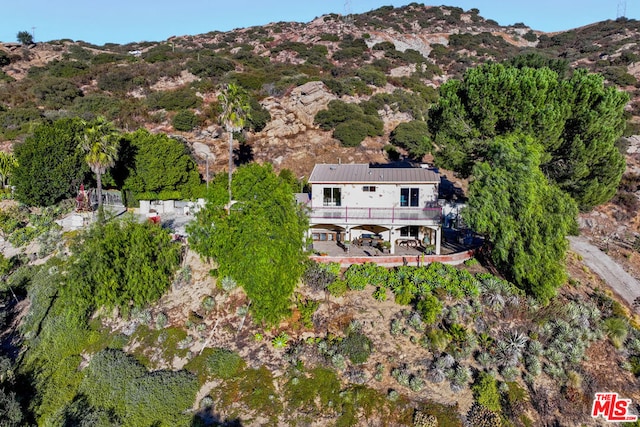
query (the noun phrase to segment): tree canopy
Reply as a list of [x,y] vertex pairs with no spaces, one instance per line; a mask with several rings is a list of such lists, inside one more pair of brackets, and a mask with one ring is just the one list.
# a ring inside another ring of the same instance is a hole
[[197,219],[189,226],[190,244],[201,255],[213,258],[218,262],[218,277],[231,277],[243,287],[251,302],[251,310],[256,321],[274,324],[289,313],[290,298],[304,267],[303,237],[308,225],[306,217],[296,204],[289,184],[274,174],[270,165],[248,164],[237,169],[233,176],[232,187],[235,203],[229,208],[225,174],[217,175],[208,194],[206,207],[197,214]]
[[549,182],[540,169],[543,150],[529,136],[511,135],[486,142],[485,160],[475,165],[472,171],[473,180],[470,185],[468,206],[463,212],[464,218],[474,230],[489,237],[491,257],[501,272],[520,287],[544,302],[548,301],[565,279],[564,260],[568,244],[565,236],[577,227],[575,220],[577,209],[574,199]]
[[432,148],[429,130],[426,122],[419,120],[414,120],[410,122],[401,123],[390,133],[390,141],[394,144],[407,150],[410,156],[417,159],[421,159],[426,154],[430,152]]
[[548,68],[519,68],[497,64],[490,64],[467,70],[462,80],[452,80],[441,86],[439,103],[430,111],[429,125],[437,150],[435,154],[437,164],[466,176],[470,176],[474,164],[487,156],[491,141],[497,136],[518,132],[531,136],[542,149],[540,166],[545,175],[574,198],[581,209],[587,210],[610,199],[614,195],[624,168],[624,159],[615,146],[625,127],[624,107],[629,98],[626,94],[604,85],[604,77],[581,70],[576,70],[570,78],[564,79]]
[[15,196],[17,200],[28,205],[47,206],[52,205],[65,198],[75,196],[80,185],[90,171],[84,160],[84,155],[79,143],[84,127],[81,120],[64,118],[52,123],[47,123],[36,126],[32,134],[22,143],[15,146],[14,154],[18,165],[13,171],[13,183],[15,187]]
[[190,154],[188,147],[182,142],[163,134],[152,134],[143,128],[125,136],[121,142],[121,150],[119,154],[121,161],[117,163],[112,173],[117,185],[126,190],[133,192],[137,199],[144,198],[163,199],[165,194],[169,198],[190,198],[199,196],[202,182],[196,165]]
[[68,285],[64,289],[71,297],[70,299],[83,311],[90,312],[100,307],[128,309],[131,303],[137,308],[158,299],[170,285],[175,271],[179,265],[180,249],[178,245],[172,242],[167,231],[156,225],[149,223],[137,223],[131,220],[122,222],[113,221],[103,225],[98,224],[77,239],[72,248],[74,255],[73,261],[70,266]]

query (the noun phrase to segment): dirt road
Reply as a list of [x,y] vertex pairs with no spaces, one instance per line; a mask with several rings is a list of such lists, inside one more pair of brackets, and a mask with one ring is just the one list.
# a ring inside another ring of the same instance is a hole
[[[597,274],[621,297],[628,302],[631,307],[634,307],[634,300],[640,299],[640,283],[611,258],[597,247],[588,242],[587,238],[571,236],[567,238],[569,239],[571,250],[581,255],[585,264],[593,271]],[[636,304],[635,311],[640,313],[640,308]]]

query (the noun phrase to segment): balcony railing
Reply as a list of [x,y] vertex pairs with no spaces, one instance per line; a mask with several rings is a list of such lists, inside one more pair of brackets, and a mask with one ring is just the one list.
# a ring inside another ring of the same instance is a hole
[[371,223],[406,224],[410,222],[428,222],[439,223],[441,220],[441,207],[435,207],[422,208],[410,207],[379,208],[345,207],[313,207],[310,212],[309,216],[312,222],[318,223],[319,221],[328,220],[354,224]]

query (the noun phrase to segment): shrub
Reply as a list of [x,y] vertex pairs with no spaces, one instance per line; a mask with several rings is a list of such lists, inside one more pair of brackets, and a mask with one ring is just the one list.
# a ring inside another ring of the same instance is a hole
[[490,374],[483,372],[481,372],[476,381],[472,386],[472,390],[474,394],[474,397],[478,403],[488,409],[497,413],[501,413],[500,394],[497,385],[496,379]]
[[192,112],[188,110],[180,110],[174,117],[172,122],[173,126],[176,130],[183,131],[189,131],[193,130],[198,123],[198,119],[196,115]]
[[227,379],[235,377],[244,366],[245,364],[244,360],[235,352],[224,348],[215,348],[211,354],[207,359],[207,367],[210,374],[216,377]]
[[628,325],[626,320],[622,318],[618,317],[612,317],[605,320],[603,324],[603,329],[604,331],[611,341],[611,342],[617,349],[621,348],[628,334]]
[[406,149],[413,158],[420,159],[426,154],[430,152],[432,148],[428,127],[426,122],[421,120],[415,120],[405,123],[401,123],[390,133],[390,141],[394,144],[403,148]]
[[443,305],[441,301],[435,296],[431,294],[427,294],[420,300],[419,300],[416,306],[417,310],[420,312],[425,323],[429,325],[435,324],[443,309]]
[[155,92],[148,96],[147,101],[149,108],[154,109],[178,110],[182,110],[195,107],[200,105],[202,101],[193,91],[187,88],[170,91],[163,91]]
[[349,358],[350,361],[355,364],[361,364],[367,361],[372,351],[372,342],[367,336],[360,332],[352,332],[346,336],[340,344],[340,352]]

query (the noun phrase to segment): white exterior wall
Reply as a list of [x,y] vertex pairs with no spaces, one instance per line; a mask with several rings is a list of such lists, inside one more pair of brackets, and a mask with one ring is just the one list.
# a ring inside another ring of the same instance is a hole
[[[437,184],[432,183],[428,184],[423,183],[419,184],[404,183],[400,184],[374,183],[370,184],[312,184],[312,190],[311,207],[323,207],[324,188],[341,188],[341,207],[385,208],[400,207],[400,200],[401,188],[419,188],[419,202],[418,207],[424,208],[428,202],[436,202],[438,193]],[[376,192],[367,192],[363,191],[363,186],[376,186]]]

